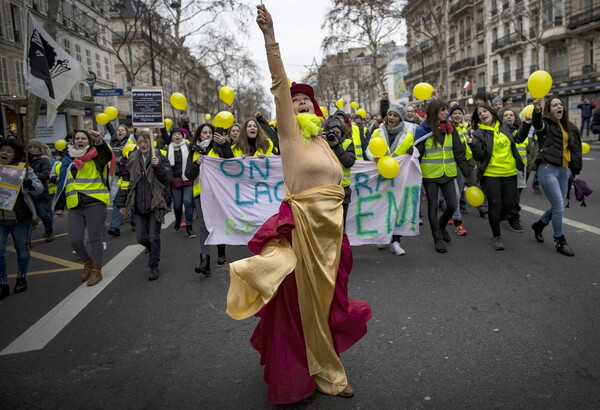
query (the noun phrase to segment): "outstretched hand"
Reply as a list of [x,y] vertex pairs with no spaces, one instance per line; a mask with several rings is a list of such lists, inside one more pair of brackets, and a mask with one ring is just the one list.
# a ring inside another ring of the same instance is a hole
[[257,16],[256,21],[259,27],[263,33],[266,44],[276,43],[275,38],[272,18],[270,14],[266,9],[265,5],[261,4],[262,5],[257,5]]

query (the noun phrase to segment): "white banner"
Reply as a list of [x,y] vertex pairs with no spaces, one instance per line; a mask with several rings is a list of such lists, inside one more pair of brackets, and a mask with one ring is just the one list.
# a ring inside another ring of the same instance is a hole
[[71,91],[74,85],[88,77],[88,73],[78,61],[57,44],[32,15],[28,10],[27,34],[24,38],[24,77],[30,91],[46,101],[48,109],[47,120],[47,126],[51,126],[54,122],[58,108]]
[[[251,157],[230,159],[226,160],[207,156],[200,169],[202,188],[201,200],[204,217],[209,233],[206,243],[210,245],[222,244],[245,245],[266,219],[277,213],[281,202],[285,196],[281,159],[278,155],[263,158]],[[380,176],[375,162],[365,161],[357,161],[352,168],[352,199],[348,212],[346,232],[352,245],[377,244],[385,244],[390,242],[392,234],[410,236],[419,235],[419,210],[420,190],[422,178],[417,156],[405,155],[395,158],[400,163],[400,172],[394,179],[387,179]]]

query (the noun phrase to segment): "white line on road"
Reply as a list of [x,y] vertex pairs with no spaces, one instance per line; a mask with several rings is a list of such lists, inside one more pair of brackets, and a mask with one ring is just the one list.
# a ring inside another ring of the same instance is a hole
[[[37,322],[2,351],[0,355],[5,355],[42,349],[65,327],[97,296],[145,249],[140,245],[129,245],[102,267],[103,280],[93,287],[88,287],[85,282]],[[165,216],[165,223],[161,229],[166,229],[174,220],[174,215],[170,213]]]
[[[589,225],[575,221],[571,219],[565,218],[563,216],[563,223],[570,226],[590,232],[600,236],[600,228]],[[545,211],[540,210],[526,205],[521,204],[521,209],[539,216],[543,215]]]

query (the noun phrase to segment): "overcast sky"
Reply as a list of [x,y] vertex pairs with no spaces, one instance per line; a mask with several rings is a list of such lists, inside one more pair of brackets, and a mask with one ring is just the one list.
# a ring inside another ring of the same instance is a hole
[[[321,44],[324,34],[321,30],[323,19],[329,5],[329,1],[323,0],[262,0],[273,17],[276,38],[281,47],[282,55],[288,77],[293,81],[300,82],[302,78],[307,72],[305,66],[310,66],[315,58],[319,64],[321,60]],[[248,43],[250,53],[263,75],[263,83],[267,91],[270,86],[270,76],[266,59],[266,55],[262,33],[256,24],[255,19],[255,11],[250,28],[250,39]]]

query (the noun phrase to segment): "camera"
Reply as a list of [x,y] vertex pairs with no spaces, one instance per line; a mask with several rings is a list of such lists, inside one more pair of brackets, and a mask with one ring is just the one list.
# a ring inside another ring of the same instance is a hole
[[326,140],[329,142],[334,142],[339,139],[340,133],[334,129],[334,127],[327,125],[324,130],[324,132],[326,135]]

